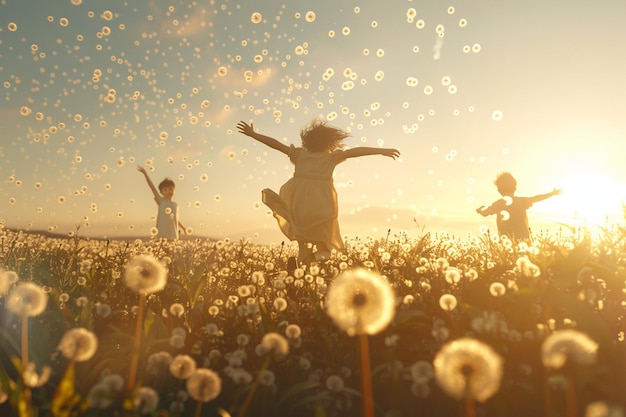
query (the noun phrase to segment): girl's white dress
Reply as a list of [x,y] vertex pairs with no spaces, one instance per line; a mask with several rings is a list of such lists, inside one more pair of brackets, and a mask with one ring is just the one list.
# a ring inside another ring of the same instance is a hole
[[331,249],[343,250],[344,246],[339,230],[337,196],[332,177],[335,166],[345,160],[344,151],[338,150],[331,153],[317,152],[310,152],[292,145],[288,155],[295,168],[294,175],[281,188],[278,194],[269,189],[263,189],[262,194],[263,202],[271,208],[281,230],[289,239],[304,242],[323,242]]
[[163,198],[156,199],[158,206],[157,222],[156,225],[158,232],[157,237],[172,239],[179,239],[178,226],[178,205],[176,202]]

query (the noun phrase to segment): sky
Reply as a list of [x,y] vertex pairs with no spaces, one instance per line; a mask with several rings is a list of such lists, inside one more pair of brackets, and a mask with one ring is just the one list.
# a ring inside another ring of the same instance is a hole
[[495,218],[479,216],[474,210],[499,198],[493,183],[498,172],[509,171],[518,179],[518,195],[536,195],[561,187],[563,194],[534,205],[528,212],[533,233],[552,233],[568,226],[623,222],[622,203],[626,197],[625,140],[626,120],[621,113],[626,96],[626,27],[623,23],[626,5],[622,0],[432,1],[242,1],[0,0],[0,223],[15,228],[102,237],[147,236],[155,224],[156,204],[137,166],[144,165],[156,184],[166,177],[175,180],[181,220],[194,236],[270,243],[285,240],[261,199],[262,188],[278,189],[294,172],[286,156],[236,132],[238,120],[254,123],[255,130],[289,144],[300,145],[299,130],[317,117],[351,133],[346,146],[396,147],[403,155],[397,160],[375,156],[351,159],[336,167],[334,181],[339,197],[339,219],[342,235],[353,237],[450,232],[457,237],[495,229]]

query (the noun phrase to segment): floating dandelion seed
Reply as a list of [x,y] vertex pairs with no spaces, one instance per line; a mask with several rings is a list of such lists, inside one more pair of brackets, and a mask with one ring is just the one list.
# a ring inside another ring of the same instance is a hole
[[251,22],[255,24],[257,24],[261,22],[263,18],[262,19],[262,14],[258,12],[254,12],[251,16]]
[[501,111],[497,110],[492,113],[492,119],[496,121],[498,121],[502,120],[503,116],[503,114]]
[[315,12],[311,11],[308,11],[305,15],[305,19],[307,22],[311,22],[315,21],[316,17],[316,16]]
[[350,335],[361,334],[375,334],[386,328],[393,318],[395,312],[394,295],[390,284],[381,276],[364,269],[356,269],[343,272],[329,286],[326,299],[327,313],[335,323],[339,327]]
[[461,338],[445,344],[438,352],[433,361],[435,377],[441,388],[449,395],[457,399],[462,399],[469,394],[473,400],[484,402],[498,391],[502,375],[502,359],[489,345],[472,338]]

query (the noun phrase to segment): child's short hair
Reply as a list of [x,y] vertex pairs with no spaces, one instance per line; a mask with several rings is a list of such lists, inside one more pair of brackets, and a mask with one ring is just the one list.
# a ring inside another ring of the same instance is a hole
[[166,178],[162,181],[161,181],[158,187],[159,187],[159,191],[162,191],[163,188],[171,186],[171,187],[175,187],[175,184],[172,179]]
[[314,118],[309,125],[301,130],[300,134],[303,148],[312,152],[331,152],[338,149],[343,149],[345,145],[341,142],[351,135],[345,132],[340,129],[328,126],[326,121],[315,119]]
[[497,176],[494,182],[500,194],[505,195],[512,195],[516,190],[517,183],[515,178],[513,177],[511,173],[507,172],[503,172]]

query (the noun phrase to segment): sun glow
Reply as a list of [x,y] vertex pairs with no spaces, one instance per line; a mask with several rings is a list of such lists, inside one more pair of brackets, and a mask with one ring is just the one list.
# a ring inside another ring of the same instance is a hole
[[624,215],[622,206],[626,200],[626,183],[619,181],[615,176],[599,171],[582,171],[557,180],[557,187],[562,190],[560,195],[549,199],[541,203],[541,211],[554,215],[555,221],[574,226],[604,226],[623,221]]

